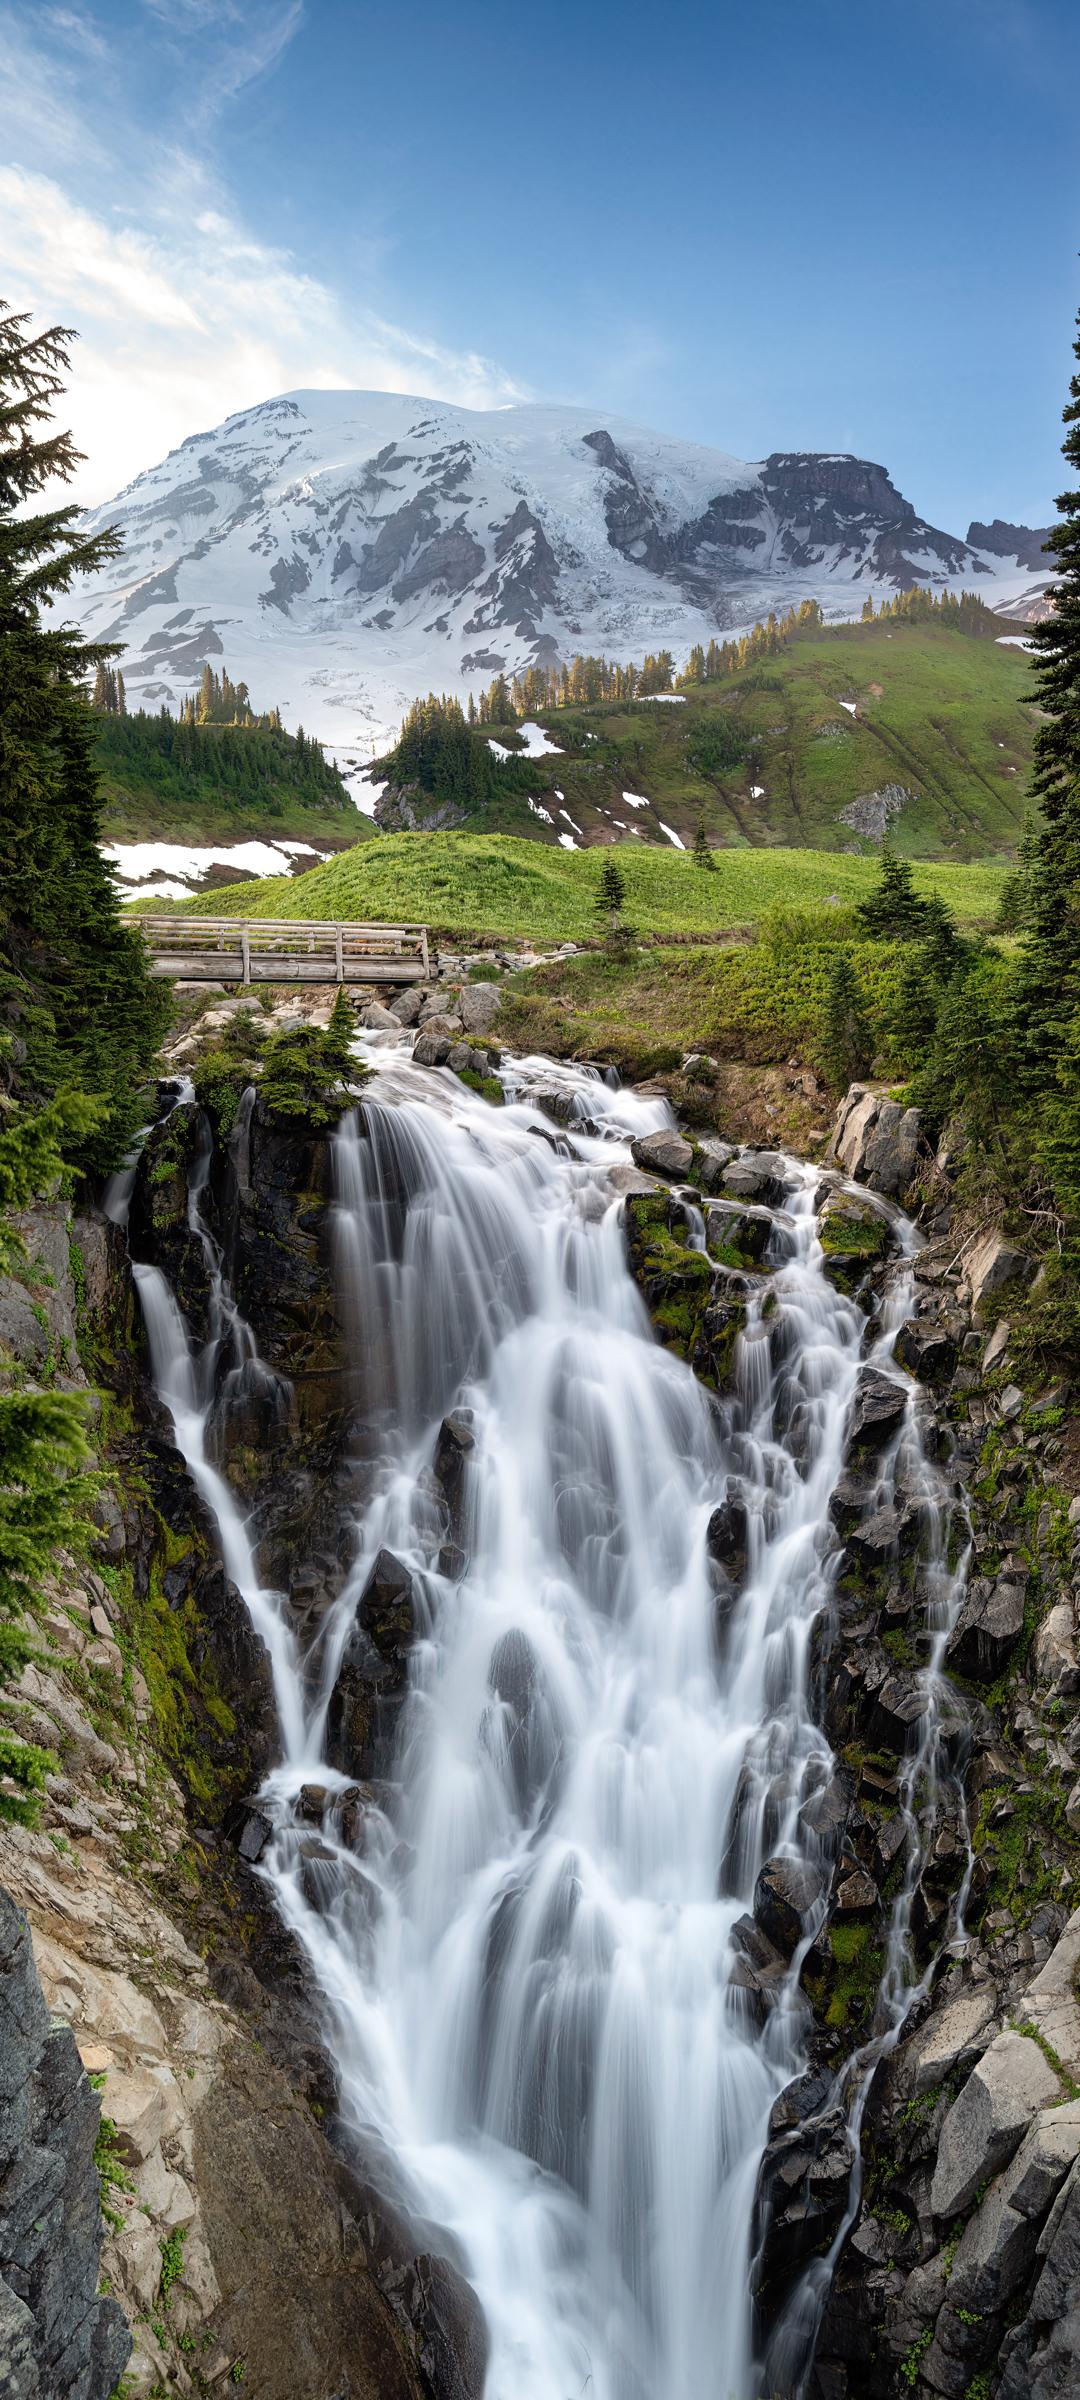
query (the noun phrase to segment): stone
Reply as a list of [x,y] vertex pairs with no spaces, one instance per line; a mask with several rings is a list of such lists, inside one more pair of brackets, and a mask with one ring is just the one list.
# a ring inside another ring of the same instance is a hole
[[1009,1384],[1002,1393],[998,1402],[1000,1416],[1007,1422],[1014,1422],[1020,1415],[1024,1405],[1024,1393],[1016,1384]]
[[769,1208],[780,1206],[791,1181],[791,1173],[786,1160],[779,1152],[742,1152],[721,1171],[721,1188],[724,1194],[737,1201],[757,1203]]
[[400,1032],[401,1023],[391,1010],[375,1001],[366,1007],[360,1020],[363,1027],[369,1030],[384,1030]]
[[722,1567],[733,1583],[740,1582],[746,1571],[749,1516],[746,1501],[741,1494],[732,1491],[711,1514],[706,1531],[706,1550],[715,1563]]
[[1016,2152],[1035,2114],[1063,2096],[1061,2082],[1036,2043],[1015,2031],[999,2034],[973,2069],[942,2124],[929,2203],[935,2218],[951,2220],[966,2211],[980,2185],[1006,2165]]
[[993,1682],[1002,1670],[1024,1627],[1025,1591],[1023,1584],[1003,1578],[992,1584],[978,1578],[967,1595],[947,1644],[946,1654],[950,1666],[956,1673],[977,1681]]
[[388,1550],[380,1548],[358,1604],[357,1620],[377,1651],[403,1675],[407,1653],[415,1637],[415,1606],[412,1578],[407,1568]]
[[1008,1320],[1001,1320],[995,1327],[988,1340],[982,1359],[982,1369],[985,1377],[993,1372],[1004,1356],[1010,1339],[1011,1329]]
[[902,1384],[876,1369],[867,1367],[859,1371],[848,1430],[848,1447],[871,1450],[882,1448],[899,1430],[907,1413],[908,1391]]
[[464,1030],[463,1021],[460,1015],[444,1011],[440,1006],[433,1007],[427,1003],[420,1016],[419,1023],[422,1034],[428,1036],[446,1036],[452,1039],[460,1036]]
[[243,1809],[242,1818],[236,1838],[236,1846],[240,1856],[250,1863],[255,1863],[261,1856],[273,1834],[273,1822],[266,1814],[255,1807]]
[[639,1196],[654,1192],[659,1188],[655,1177],[633,1166],[617,1165],[609,1169],[608,1178],[613,1189],[624,1196]]
[[631,1141],[631,1157],[639,1169],[666,1179],[683,1180],[688,1176],[693,1165],[693,1150],[691,1144],[673,1130],[662,1130]]
[[397,995],[390,1004],[390,1011],[400,1028],[410,1028],[418,1024],[423,1007],[430,996],[421,986],[412,986]]
[[1080,2081],[1080,1909],[1069,1917],[1050,1955],[1023,1995],[1024,2014],[1050,2046],[1074,2083]]
[[495,983],[479,982],[462,987],[458,1007],[466,1032],[485,1036],[490,1033],[501,1008],[503,996],[500,988]]
[[803,1861],[781,1855],[767,1861],[758,1875],[754,1896],[754,1918],[769,1942],[785,1956],[790,1956],[803,1938],[807,1925],[806,1921],[818,1908],[824,1896],[824,1878],[817,1868]]
[[958,1341],[952,1327],[939,1318],[914,1317],[908,1320],[900,1329],[895,1341],[893,1353],[898,1362],[923,1383],[940,1384],[950,1381],[957,1365]]
[[1036,1261],[1027,1253],[1009,1244],[1000,1232],[990,1232],[966,1255],[965,1268],[973,1308],[978,1310],[984,1301],[1011,1283],[1028,1283],[1035,1273]]
[[466,1469],[468,1459],[475,1447],[475,1439],[469,1417],[464,1411],[455,1411],[442,1421],[436,1442],[433,1463],[434,1472],[442,1488],[447,1505],[451,1537],[455,1543],[460,1543],[464,1509]]
[[427,1029],[420,1034],[414,1044],[412,1055],[414,1062],[424,1067],[440,1067],[446,1062],[452,1045],[452,1039],[449,1033]]
[[711,1136],[703,1136],[698,1147],[697,1178],[703,1191],[710,1193],[717,1193],[721,1187],[723,1171],[736,1154],[734,1146]]
[[839,1110],[829,1151],[853,1179],[882,1194],[903,1201],[914,1181],[921,1143],[921,1118],[917,1108],[904,1108],[880,1089],[858,1084],[851,1086]]
[[864,1870],[860,1869],[845,1876],[835,1891],[835,1906],[838,1912],[849,1917],[866,1916],[876,1912],[879,1904],[879,1894],[873,1877]]
[[1043,2262],[1025,2316],[1017,2328],[1008,2335],[1002,2349],[1003,2369],[997,2400],[1075,2400],[1080,2381],[1080,2162],[1073,2164],[1038,2241],[1036,2254]]
[[958,2070],[968,2071],[988,2045],[996,2007],[995,1987],[989,1982],[960,1993],[956,1998],[938,2006],[900,2054],[900,2075],[905,2093],[917,2098],[937,2089]]
[[851,1527],[847,1535],[845,1547],[851,1559],[859,1566],[874,1571],[898,1555],[902,1547],[907,1546],[912,1529],[913,1512],[886,1504],[874,1510],[872,1514]]
[[1056,1602],[1036,1629],[1032,1649],[1032,1661],[1039,1683],[1048,1687],[1049,1698],[1070,1697],[1080,1688],[1080,1662],[1077,1655],[1073,1606],[1067,1599]]

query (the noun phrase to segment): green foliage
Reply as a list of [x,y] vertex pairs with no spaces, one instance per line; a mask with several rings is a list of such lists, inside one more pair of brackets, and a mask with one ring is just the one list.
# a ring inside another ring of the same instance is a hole
[[169,995],[151,979],[141,939],[122,919],[111,876],[98,847],[100,803],[95,764],[95,720],[84,693],[84,681],[108,656],[49,611],[77,577],[92,572],[116,554],[113,534],[82,535],[75,507],[36,508],[43,487],[72,477],[78,456],[69,434],[36,434],[63,388],[70,336],[58,326],[33,336],[26,315],[0,314],[0,790],[3,800],[0,864],[0,1003],[22,1050],[11,1052],[10,1080],[19,1091],[40,1101],[75,1086],[102,1105],[73,1148],[75,1164],[103,1171],[121,1154],[137,1122],[135,1087],[148,1071],[166,1020]]
[[930,935],[934,915],[930,902],[916,891],[910,862],[897,856],[886,839],[882,848],[877,888],[856,909],[861,929],[872,938],[907,939]]
[[826,1077],[837,1089],[844,1089],[867,1071],[872,1054],[870,1029],[850,951],[845,947],[835,951],[829,962],[819,1054]]
[[695,866],[707,872],[715,872],[715,862],[708,840],[703,819],[699,819],[695,834],[692,853]]
[[685,749],[687,763],[694,772],[711,779],[741,765],[747,755],[751,739],[742,724],[730,714],[714,711],[686,738]]
[[[266,1051],[269,1036],[251,1008],[238,1011],[198,1056],[192,1073],[196,1098],[212,1120],[220,1138],[225,1139],[232,1128],[244,1089],[257,1080]],[[171,1171],[171,1164],[163,1154],[161,1164],[164,1171]],[[178,1122],[177,1133],[182,1135],[182,1125]]]
[[532,779],[527,761],[497,760],[486,737],[473,732],[458,701],[429,694],[427,701],[416,700],[405,719],[396,745],[379,764],[378,773],[397,792],[421,791],[436,800],[473,811],[507,790],[526,787]]
[[[114,2121],[102,2112],[94,2147],[94,2163],[99,2177],[101,2214],[113,2231],[120,2231],[124,2222],[123,2216],[111,2203],[110,2194],[117,2192],[131,2193],[134,2189],[133,2180],[120,2154],[118,2131]],[[106,2082],[105,2073],[94,2073],[90,2079],[95,2089],[101,2090]]]
[[344,987],[340,987],[327,1028],[309,1024],[273,1035],[266,1046],[259,1085],[261,1097],[271,1115],[302,1120],[319,1129],[336,1123],[345,1104],[336,1087],[345,1082],[360,1083],[366,1072],[352,1054],[356,1025]]
[[900,2361],[898,2371],[903,2382],[913,2391],[921,2380],[921,2362],[930,2346],[933,2336],[933,2328],[928,2324],[916,2338]]
[[182,2274],[184,2261],[184,2249],[187,2237],[187,2228],[178,2227],[161,2243],[161,2271],[159,2289],[159,2298],[163,2310],[168,2314],[171,2304],[172,2287]]
[[246,726],[180,721],[163,712],[99,717],[96,721],[96,761],[101,780],[105,823],[111,837],[153,832],[157,837],[186,838],[205,829],[237,834],[244,825],[266,821],[269,836],[317,822],[329,831],[362,839],[363,829],[340,775],[313,739],[294,737],[266,720]]

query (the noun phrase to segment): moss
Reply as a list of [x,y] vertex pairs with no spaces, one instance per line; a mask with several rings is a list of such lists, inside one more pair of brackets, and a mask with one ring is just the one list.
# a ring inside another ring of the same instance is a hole
[[828,1944],[833,1959],[834,1975],[831,1993],[825,2015],[826,2024],[838,2031],[866,2023],[871,2016],[877,1999],[884,1967],[884,1953],[869,1922],[835,1924],[829,1929]]

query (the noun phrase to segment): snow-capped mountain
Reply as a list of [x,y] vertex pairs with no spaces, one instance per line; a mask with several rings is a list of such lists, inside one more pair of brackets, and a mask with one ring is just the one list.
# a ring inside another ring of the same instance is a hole
[[1020,615],[1045,583],[1020,539],[1008,556],[996,545],[1025,528],[971,528],[990,537],[981,547],[928,526],[880,467],[845,454],[780,453],[754,464],[570,407],[530,406],[480,413],[402,395],[311,390],[275,398],[187,441],[90,520],[119,525],[125,544],[118,562],[74,594],[73,610],[93,637],[121,641],[131,703],[175,707],[211,660],[247,681],[256,705],[280,704],[286,723],[316,732],[340,756],[366,760],[383,747],[417,692],[480,689],[494,675],[591,651],[626,660],[666,646],[680,659],[692,645],[812,595],[833,618],[857,613],[865,598],[917,583],[975,587]]

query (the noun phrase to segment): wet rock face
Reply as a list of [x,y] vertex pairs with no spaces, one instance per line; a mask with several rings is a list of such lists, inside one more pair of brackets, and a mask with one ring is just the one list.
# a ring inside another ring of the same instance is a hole
[[27,1921],[6,1892],[0,1890],[0,2380],[11,2400],[111,2400],[132,2349],[130,2330],[118,2303],[98,2294],[102,2234],[99,2182],[94,2156],[100,2110],[69,2028],[50,2020],[34,1963]]
[[818,1869],[799,1859],[778,1857],[766,1862],[758,1877],[754,1897],[754,1918],[766,1938],[782,1955],[790,1957],[802,1938],[810,1918],[824,1898],[825,1879]]
[[408,1658],[416,1630],[416,1605],[412,1578],[402,1563],[386,1550],[379,1551],[357,1606],[355,1624],[346,1646],[327,1711],[326,1748],[328,1763],[361,1781],[386,1772],[391,1762],[396,1724],[408,1677]]

